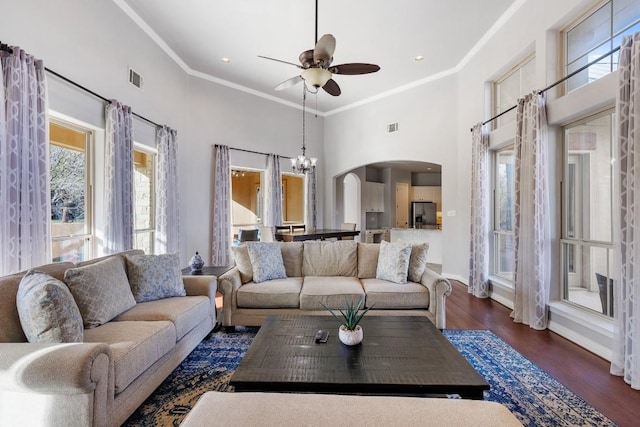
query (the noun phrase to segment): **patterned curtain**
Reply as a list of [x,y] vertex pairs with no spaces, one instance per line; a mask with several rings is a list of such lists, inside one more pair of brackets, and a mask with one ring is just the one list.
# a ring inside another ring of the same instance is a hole
[[282,187],[280,163],[280,156],[273,154],[267,154],[267,164],[265,178],[264,195],[265,205],[264,203],[263,225],[271,227],[282,224],[283,213],[282,204]]
[[230,178],[231,174],[229,162],[229,147],[224,145],[215,145],[214,154],[214,197],[213,210],[212,263],[213,266],[225,266],[231,264],[231,210],[230,206],[231,200],[231,187]]
[[315,230],[317,227],[317,208],[318,204],[317,199],[317,171],[315,167],[306,173],[306,189],[305,218],[305,225],[308,230]]
[[550,226],[547,153],[547,128],[545,98],[543,94],[532,93],[517,102],[517,132],[515,142],[515,204],[514,208],[515,266],[515,304],[512,316],[515,322],[522,323],[539,330],[546,329],[548,321],[547,314],[550,283],[550,244],[549,240]]
[[488,133],[483,125],[479,123],[472,129],[472,180],[471,203],[471,232],[470,255],[470,271],[468,291],[477,297],[484,298],[489,297],[489,284],[488,280],[489,262],[490,211],[490,201],[489,154],[489,138]]
[[0,68],[2,76],[0,85],[0,275],[5,275],[50,262],[51,252],[49,220],[51,213],[49,186],[49,148],[47,84],[43,62],[26,53],[18,47],[13,47],[13,54],[1,53]]
[[619,55],[619,89],[617,101],[618,133],[614,180],[614,237],[615,241],[614,262],[614,276],[617,286],[614,286],[614,311],[615,315],[614,340],[611,370],[612,374],[621,376],[634,389],[640,389],[640,294],[636,295],[640,278],[640,205],[636,207],[636,199],[640,203],[640,129],[640,32],[623,38]]
[[105,161],[105,205],[106,211],[104,245],[105,254],[109,254],[131,249],[134,241],[134,212],[133,189],[133,123],[131,108],[114,100],[105,106],[106,130]]
[[157,162],[156,219],[155,242],[155,254],[162,254],[179,252],[179,202],[177,160],[177,131],[164,126],[156,130],[156,145],[158,152]]

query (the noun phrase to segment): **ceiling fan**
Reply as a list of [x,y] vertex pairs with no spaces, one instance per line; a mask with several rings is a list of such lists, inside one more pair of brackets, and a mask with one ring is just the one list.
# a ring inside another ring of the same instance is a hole
[[337,83],[332,79],[333,74],[354,75],[373,73],[379,71],[380,67],[374,64],[360,63],[349,63],[337,65],[331,65],[336,44],[334,36],[330,34],[325,34],[318,41],[318,0],[316,0],[315,21],[315,37],[316,43],[314,49],[303,51],[299,56],[300,65],[283,60],[257,55],[262,58],[287,64],[292,65],[302,70],[300,74],[284,81],[275,87],[277,91],[286,89],[299,83],[305,81],[308,88],[315,88],[316,92],[319,88],[323,88],[329,95],[337,96],[341,94],[341,90]]

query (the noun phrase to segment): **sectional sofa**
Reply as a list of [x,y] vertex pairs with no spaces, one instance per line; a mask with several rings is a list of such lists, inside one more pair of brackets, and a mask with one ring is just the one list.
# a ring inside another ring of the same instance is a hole
[[220,321],[224,327],[243,326],[259,326],[269,314],[279,314],[328,315],[322,304],[334,309],[343,308],[345,302],[354,303],[364,297],[366,307],[372,307],[369,314],[396,316],[406,315],[427,317],[440,329],[444,329],[446,317],[445,302],[452,289],[449,280],[429,269],[426,264],[428,244],[414,245],[406,243],[361,243],[353,241],[306,241],[302,242],[248,242],[233,248],[236,266],[218,278],[218,290],[223,296],[223,306]]
[[180,276],[179,258],[175,255],[152,257],[137,250],[76,264],[64,262],[49,264],[24,272],[0,278],[0,425],[59,426],[120,426],[215,326],[215,279],[207,276]]

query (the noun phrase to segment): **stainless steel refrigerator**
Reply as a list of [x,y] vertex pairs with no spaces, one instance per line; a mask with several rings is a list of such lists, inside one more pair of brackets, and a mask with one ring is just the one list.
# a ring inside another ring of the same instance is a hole
[[411,227],[418,228],[433,229],[437,229],[436,210],[436,203],[430,202],[421,202],[413,201],[411,204]]

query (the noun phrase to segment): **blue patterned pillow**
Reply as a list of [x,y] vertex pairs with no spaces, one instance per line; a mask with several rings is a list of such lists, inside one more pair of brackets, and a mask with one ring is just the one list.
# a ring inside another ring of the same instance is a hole
[[253,282],[258,283],[274,279],[282,279],[287,277],[279,242],[246,242],[247,248],[251,262],[253,271]]
[[402,284],[407,282],[407,277],[411,252],[411,244],[405,243],[389,243],[383,240],[380,244],[380,249],[376,273],[376,278]]
[[42,272],[35,270],[29,270],[23,277],[19,285],[16,301],[17,309],[22,327],[29,343],[66,343],[83,341],[83,320],[77,305],[67,286],[62,282]]
[[137,303],[156,300],[171,297],[182,296],[186,295],[180,267],[180,260],[177,254],[165,254],[161,255],[139,255],[127,256],[127,270],[129,282],[134,297]]

